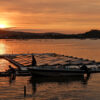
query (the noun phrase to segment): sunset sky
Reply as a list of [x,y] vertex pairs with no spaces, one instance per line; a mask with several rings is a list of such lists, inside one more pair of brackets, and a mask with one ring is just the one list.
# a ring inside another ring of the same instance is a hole
[[81,33],[87,31],[91,29],[100,29],[100,0],[0,0],[0,26],[1,26],[5,25],[6,28],[13,30],[23,31],[42,32],[53,32],[72,33]]

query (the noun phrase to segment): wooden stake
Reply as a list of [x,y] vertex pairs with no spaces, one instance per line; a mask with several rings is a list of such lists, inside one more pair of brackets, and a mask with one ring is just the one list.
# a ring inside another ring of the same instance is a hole
[[26,86],[24,86],[24,97],[26,97]]

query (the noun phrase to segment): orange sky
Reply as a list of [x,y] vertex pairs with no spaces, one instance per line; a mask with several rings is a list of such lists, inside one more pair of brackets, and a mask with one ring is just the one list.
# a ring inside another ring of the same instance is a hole
[[0,0],[0,25],[4,24],[9,28],[11,27],[12,30],[14,30],[31,31],[36,32],[53,32],[72,33],[80,33],[87,31],[91,29],[100,29],[100,0]]

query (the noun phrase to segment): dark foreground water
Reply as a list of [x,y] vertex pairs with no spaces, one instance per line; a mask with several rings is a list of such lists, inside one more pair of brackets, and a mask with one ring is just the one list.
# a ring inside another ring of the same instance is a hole
[[[0,77],[0,100],[100,100],[100,74],[94,74],[89,77],[90,78],[84,79],[81,77],[76,78],[72,78],[50,79],[42,79],[32,78],[34,79],[30,81],[31,77],[17,77],[15,81],[10,81],[8,77]],[[25,98],[24,97],[24,84],[27,88],[27,94]]]
[[[61,78],[57,79],[44,79],[34,78],[33,80],[29,81],[32,78],[30,77],[17,77],[15,81],[10,80],[9,77],[0,77],[0,100],[100,100],[100,74],[98,73],[99,74],[94,74],[90,76],[91,77],[85,79],[78,77],[77,78],[73,78],[69,77],[65,79]],[[36,40],[0,40],[0,54],[13,54],[18,53],[16,54],[25,53],[55,53],[67,55],[80,57],[93,60],[100,61],[100,40],[78,40],[72,39],[56,40],[46,39],[40,40],[42,39],[38,39]],[[0,59],[0,71],[3,71],[7,69],[9,64],[11,64],[9,62],[3,59]],[[26,98],[24,98],[24,85],[27,86],[27,94]]]

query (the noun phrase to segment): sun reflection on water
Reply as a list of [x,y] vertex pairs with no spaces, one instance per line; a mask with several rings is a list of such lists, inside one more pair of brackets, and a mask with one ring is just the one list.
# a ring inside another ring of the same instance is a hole
[[6,52],[5,47],[6,47],[4,43],[0,43],[0,54],[5,54],[5,50]]

